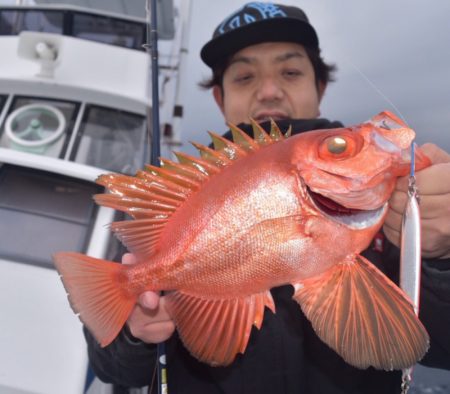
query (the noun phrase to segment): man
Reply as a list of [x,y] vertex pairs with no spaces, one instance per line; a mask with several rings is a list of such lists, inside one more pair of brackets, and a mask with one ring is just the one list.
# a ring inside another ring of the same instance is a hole
[[[167,340],[168,371],[170,391],[176,393],[395,393],[400,391],[400,371],[386,372],[372,369],[358,370],[347,364],[317,337],[298,306],[292,299],[292,287],[285,286],[272,290],[278,314],[266,312],[261,331],[253,330],[247,350],[229,367],[214,368],[197,361],[189,355],[174,332],[175,327],[165,308],[165,299],[152,292],[142,294],[137,305],[118,338],[106,348],[101,349],[90,334],[86,332],[91,362],[96,373],[103,380],[127,387],[150,385],[155,366],[156,352],[154,344]],[[213,71],[213,78],[203,84],[212,88],[214,97],[227,122],[248,124],[250,117],[262,123],[273,117],[282,127],[292,124],[295,132],[324,128],[339,127],[340,123],[318,118],[320,102],[334,69],[321,59],[317,35],[303,11],[295,7],[254,2],[246,5],[224,20],[215,31],[212,39],[202,49],[201,58]],[[431,348],[423,361],[429,365],[450,369],[450,216],[450,156],[432,144],[423,148],[435,164],[416,175],[422,197],[423,245],[424,267],[421,306],[421,318],[431,335]],[[399,235],[407,188],[407,180],[401,178],[391,199],[390,210],[383,229],[386,238],[365,252],[369,259],[394,280],[398,279]],[[134,263],[134,256],[126,255],[122,261],[127,264]]]

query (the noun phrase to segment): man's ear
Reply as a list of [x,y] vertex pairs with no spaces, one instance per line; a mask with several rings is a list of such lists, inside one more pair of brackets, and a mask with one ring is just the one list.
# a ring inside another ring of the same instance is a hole
[[223,92],[222,88],[218,85],[214,85],[212,89],[213,95],[216,102],[222,113],[223,115],[224,113],[224,107]]
[[318,89],[318,95],[319,101],[320,103],[322,99],[326,89],[327,85],[327,83],[321,82],[319,82]]

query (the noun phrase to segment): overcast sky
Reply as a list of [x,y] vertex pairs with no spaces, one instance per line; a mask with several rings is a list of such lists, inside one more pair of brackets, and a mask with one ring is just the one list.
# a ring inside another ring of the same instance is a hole
[[[404,117],[409,125],[417,131],[419,143],[435,142],[450,152],[450,0],[381,0],[373,1],[347,0],[291,0],[283,3],[301,6],[318,32],[323,55],[326,61],[336,63],[338,67],[337,81],[329,85],[321,107],[322,116],[341,121],[348,125],[361,122],[386,109]],[[209,70],[199,59],[199,52],[202,46],[211,36],[214,29],[221,21],[245,2],[238,0],[193,0],[191,29],[189,33],[189,56],[184,104],[183,140],[208,141],[205,129],[221,131],[226,127],[209,91],[200,91],[196,83],[209,74]]]
[[[329,85],[321,106],[322,116],[334,120],[340,120],[347,125],[359,123],[386,109],[392,111],[404,119],[417,133],[417,142],[433,142],[450,151],[450,0],[380,0],[372,1],[350,0],[285,0],[285,4],[297,5],[304,10],[317,31],[325,60],[338,65],[337,81]],[[208,144],[206,130],[225,131],[225,126],[222,117],[213,100],[210,91],[201,91],[196,84],[211,72],[199,59],[199,52],[204,43],[208,41],[214,29],[222,20],[245,3],[241,0],[191,0],[192,12],[189,32],[188,59],[182,86],[182,97],[184,105],[184,116],[182,126],[182,138],[184,142],[191,140]],[[126,0],[130,2],[142,2],[143,16],[145,16],[145,0]],[[0,4],[14,4],[15,0],[0,0]],[[169,43],[161,42],[161,56]],[[187,144],[180,149],[195,152]],[[187,0],[174,0],[175,4]],[[81,0],[85,3],[92,0]]]

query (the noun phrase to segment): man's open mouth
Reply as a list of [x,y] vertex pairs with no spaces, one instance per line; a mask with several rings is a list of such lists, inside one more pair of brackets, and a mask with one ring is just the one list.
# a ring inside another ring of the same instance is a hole
[[329,198],[314,192],[308,188],[307,189],[308,193],[317,208],[326,216],[335,221],[356,229],[362,229],[370,227],[378,223],[382,218],[387,208],[387,203],[375,210],[366,210],[354,209],[346,207]]

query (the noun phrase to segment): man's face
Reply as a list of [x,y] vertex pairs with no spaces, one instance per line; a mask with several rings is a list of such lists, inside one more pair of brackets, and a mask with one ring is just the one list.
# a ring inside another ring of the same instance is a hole
[[317,89],[313,67],[303,46],[299,44],[284,42],[258,44],[244,48],[233,56],[228,67],[225,71],[223,81],[223,95],[219,86],[213,87],[213,94],[227,122],[238,124],[242,122],[248,123],[251,117],[259,122],[272,118],[276,120],[286,118],[316,118],[319,114],[319,103],[325,86],[321,86]]

